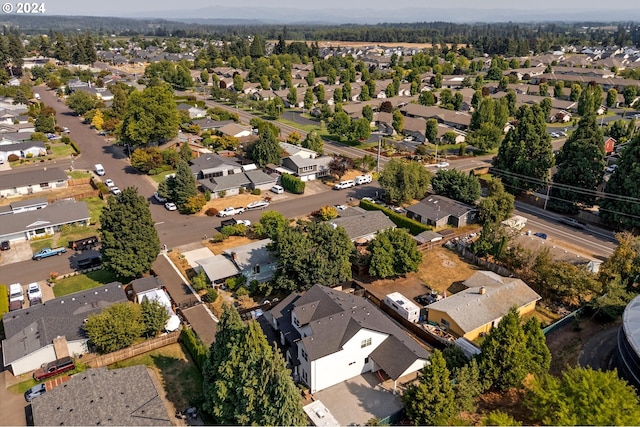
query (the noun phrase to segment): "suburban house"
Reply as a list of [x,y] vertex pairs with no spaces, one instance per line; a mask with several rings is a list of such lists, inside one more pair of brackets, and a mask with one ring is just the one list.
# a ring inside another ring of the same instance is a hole
[[157,375],[143,364],[112,370],[106,367],[90,369],[72,376],[63,384],[55,387],[31,402],[34,426],[62,425],[73,426],[86,425],[168,426],[174,425],[173,419],[159,394],[165,391],[157,389],[151,376]]
[[[402,131],[403,134],[409,136],[413,137],[414,141],[421,143],[426,142],[426,120],[422,118],[418,118],[406,117],[404,120],[404,127]],[[436,141],[428,141],[433,143]]]
[[437,120],[438,122],[457,129],[464,130],[468,128],[471,122],[471,115],[464,112],[458,112],[437,107],[438,106],[425,106],[418,104],[408,104],[400,108],[400,110],[406,117],[410,117],[428,119],[433,118]]
[[252,135],[252,126],[247,126],[241,125],[234,122],[231,122],[217,129],[220,134],[233,137],[240,138]]
[[463,337],[469,340],[474,340],[492,330],[509,311],[512,307],[516,307],[521,316],[534,311],[536,302],[542,298],[521,280],[516,278],[503,277],[489,271],[478,271],[464,282],[466,289],[460,292],[431,304],[428,307],[428,322],[437,324],[451,333],[459,337]]
[[389,229],[393,229],[397,226],[382,212],[377,210],[368,211],[358,207],[354,207],[340,212],[340,217],[331,220],[330,223],[333,227],[343,227],[352,242],[361,243],[365,243],[374,239],[377,233]]
[[430,225],[436,228],[441,228],[450,225],[457,227],[462,227],[475,221],[477,217],[477,209],[473,206],[469,205],[438,195],[430,195],[416,204],[407,207],[407,217],[408,217],[424,224]]
[[23,309],[7,313],[2,318],[6,338],[2,342],[4,366],[10,367],[13,374],[17,376],[39,368],[42,364],[54,361],[63,357],[83,354],[88,352],[87,343],[88,339],[82,328],[85,321],[90,315],[95,314],[114,304],[128,301],[120,282],[113,282],[100,287],[75,293]]
[[316,285],[303,294],[293,293],[264,315],[269,324],[278,333],[281,344],[286,348],[285,357],[295,376],[309,386],[310,392],[314,393],[364,373],[382,371],[396,382],[401,377],[421,370],[427,363],[430,353],[367,299],[321,285]]
[[9,197],[32,194],[52,189],[60,188],[64,188],[68,186],[68,177],[62,169],[56,168],[45,168],[25,171],[5,173],[0,174],[0,197]]
[[196,266],[204,272],[212,283],[217,284],[224,282],[225,279],[242,274],[247,278],[247,282],[254,280],[261,282],[267,282],[272,278],[277,266],[277,260],[272,256],[267,247],[272,241],[269,239],[263,239],[258,241],[224,250],[222,255],[210,256],[206,258],[194,261]]
[[190,124],[197,125],[202,131],[211,130],[216,130],[223,126],[235,122],[232,120],[217,121],[207,117],[202,119],[192,120]]
[[212,198],[239,194],[241,188],[249,190],[259,189],[262,191],[268,191],[277,181],[277,176],[272,176],[259,169],[247,170],[247,165],[241,168],[241,172],[228,175],[224,175],[206,179],[199,179],[197,182],[201,187],[210,191]]
[[191,119],[195,119],[205,117],[207,110],[205,109],[194,106],[185,103],[181,103],[177,105],[177,110],[179,111],[183,111],[187,113]]
[[7,240],[11,241],[22,240],[30,240],[36,237],[51,235],[60,230],[63,225],[88,225],[90,220],[90,213],[86,203],[64,200],[39,208],[24,210],[18,209],[16,213],[2,215],[2,221],[0,221],[0,240]]
[[232,158],[226,157],[216,154],[207,153],[195,158],[190,161],[190,168],[197,180],[224,176],[242,173],[242,166],[237,161]]
[[604,146],[605,154],[608,155],[614,152],[616,142],[618,142],[613,138],[608,136],[604,136]]
[[45,144],[40,141],[33,141],[15,142],[4,138],[0,143],[0,160],[8,161],[11,154],[15,154],[18,158],[23,159],[42,156],[46,155],[46,151]]
[[297,176],[303,181],[311,181],[326,176],[330,174],[329,164],[333,158],[329,156],[321,156],[315,151],[284,142],[280,142],[280,146],[289,155],[281,159],[281,167],[276,168],[279,173],[288,173]]
[[8,205],[0,206],[0,216],[9,214],[13,214],[31,211],[46,208],[48,204],[47,198],[30,198],[32,199],[21,200],[17,200],[12,202]]

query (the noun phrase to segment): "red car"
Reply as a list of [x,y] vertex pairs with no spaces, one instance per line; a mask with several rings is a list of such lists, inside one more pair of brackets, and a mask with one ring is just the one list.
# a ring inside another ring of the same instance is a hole
[[55,376],[64,372],[69,371],[75,368],[74,360],[69,357],[65,357],[45,364],[39,369],[34,372],[33,377],[36,380],[41,380]]

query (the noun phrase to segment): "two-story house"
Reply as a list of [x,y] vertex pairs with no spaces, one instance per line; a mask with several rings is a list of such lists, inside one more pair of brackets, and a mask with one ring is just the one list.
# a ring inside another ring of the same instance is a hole
[[364,373],[382,371],[395,381],[404,376],[420,370],[427,364],[430,353],[367,299],[317,284],[302,295],[294,292],[265,314],[265,318],[279,335],[281,344],[286,347],[286,360],[293,369],[295,376],[308,385],[312,394]]

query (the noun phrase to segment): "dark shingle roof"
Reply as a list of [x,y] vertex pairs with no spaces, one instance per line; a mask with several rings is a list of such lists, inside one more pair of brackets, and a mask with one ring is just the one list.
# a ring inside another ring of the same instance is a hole
[[48,226],[62,225],[74,222],[88,221],[91,217],[85,202],[66,201],[62,201],[55,204],[49,205],[45,208],[9,215],[3,215],[2,221],[0,221],[0,236],[8,235]]
[[25,171],[5,173],[0,174],[0,189],[8,189],[12,188],[51,182],[64,181],[69,179],[62,169],[56,168],[45,168],[43,169],[38,169]]
[[360,215],[356,215],[336,218],[331,220],[331,224],[343,227],[352,241],[364,236],[391,228],[395,228],[395,224],[381,211],[367,211]]
[[58,336],[65,336],[68,342],[84,339],[85,335],[82,329],[83,322],[88,316],[116,303],[127,301],[126,296],[119,281],[110,284],[57,298],[35,306],[11,312],[4,315],[2,319],[6,338],[3,342],[3,352],[5,366],[51,343]]
[[424,218],[437,219],[449,216],[460,217],[475,209],[474,207],[442,196],[432,195],[424,199],[418,203],[407,207],[406,210],[419,215]]
[[215,336],[217,332],[217,321],[213,318],[211,313],[207,310],[205,304],[199,304],[182,311],[185,318],[195,332],[206,347],[209,348],[215,340]]
[[110,370],[106,368],[89,369],[73,376],[65,383],[52,389],[32,402],[34,425],[60,425],[75,426],[94,425],[117,426],[171,426],[172,421],[150,377],[155,373],[150,372],[144,364],[126,368]]

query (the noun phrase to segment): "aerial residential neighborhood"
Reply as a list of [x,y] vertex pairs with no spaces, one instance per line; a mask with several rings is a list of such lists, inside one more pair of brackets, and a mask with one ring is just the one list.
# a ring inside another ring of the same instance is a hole
[[638,194],[640,143],[640,26],[633,23],[452,24],[446,29],[438,23],[336,26],[216,24],[113,18],[99,28],[95,16],[50,16],[51,23],[17,16],[5,25],[0,88],[0,290],[1,340],[0,405],[4,425],[632,425],[640,419],[640,344],[638,336],[640,257]]

